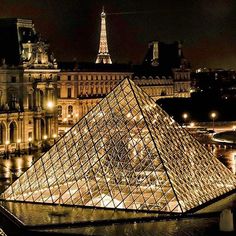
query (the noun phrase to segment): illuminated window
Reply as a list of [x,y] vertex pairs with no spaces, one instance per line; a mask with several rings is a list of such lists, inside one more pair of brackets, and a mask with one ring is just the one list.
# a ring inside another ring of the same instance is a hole
[[71,115],[72,115],[73,111],[73,107],[74,106],[70,105],[68,107],[68,114]]
[[62,106],[58,106],[58,117],[62,117]]

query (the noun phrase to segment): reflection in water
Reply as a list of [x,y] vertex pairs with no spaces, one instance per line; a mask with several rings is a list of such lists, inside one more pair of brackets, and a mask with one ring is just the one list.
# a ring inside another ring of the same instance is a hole
[[0,161],[0,193],[8,186],[17,178],[27,169],[32,165],[34,159],[32,155],[23,155],[25,156],[12,157],[8,159],[5,159],[1,158]]
[[154,222],[147,223],[127,224],[119,224],[104,226],[96,226],[77,228],[65,228],[46,230],[54,233],[58,233],[58,232],[66,234],[68,233],[73,234],[89,235],[120,236],[145,236],[143,235],[152,236],[156,235],[167,236],[184,236],[182,235],[191,236],[219,235],[221,235],[218,229],[218,217],[212,218],[190,219],[186,219]]
[[[122,211],[117,211],[106,209],[99,209],[89,208],[62,206],[57,205],[37,204],[30,203],[10,202],[0,201],[0,204],[14,215],[22,222],[26,225],[54,224],[63,223],[86,222],[88,221],[105,220],[126,219],[157,216],[157,213],[141,213]],[[68,214],[64,216],[60,217],[50,214],[53,212],[65,212],[65,210]],[[24,212],[24,214],[21,213]]]
[[191,134],[201,143],[211,152],[212,152],[215,157],[219,159],[222,163],[234,173],[235,173],[236,163],[236,145],[231,144],[219,143],[212,140],[212,136],[207,134],[203,134],[193,133]]
[[228,167],[231,171],[235,173],[235,168],[234,157],[236,154],[236,149],[228,149],[216,148],[214,152],[212,153],[214,153],[216,157],[218,157],[221,162],[227,166],[225,167]]

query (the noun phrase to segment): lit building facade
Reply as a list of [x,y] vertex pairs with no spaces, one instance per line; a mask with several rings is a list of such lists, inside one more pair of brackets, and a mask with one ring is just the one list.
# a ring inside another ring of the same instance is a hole
[[59,132],[63,132],[69,128],[85,115],[103,98],[121,81],[125,78],[131,78],[133,73],[132,73],[127,65],[117,65],[87,63],[85,64],[78,64],[73,62],[71,63],[65,63],[59,64],[61,70],[58,74],[57,84],[58,108],[58,116]]
[[59,69],[57,69],[57,62],[50,51],[49,44],[41,40],[34,28],[32,20],[13,18],[15,19],[0,19],[0,57],[2,61],[0,68],[0,151],[12,151],[21,148],[27,148],[33,145],[37,146],[41,146],[43,140],[52,141],[57,134],[57,112],[56,108],[57,100],[56,94],[57,76]]
[[[190,97],[191,85],[190,69],[188,64],[182,55],[182,45],[179,43],[167,44],[154,42],[149,45],[149,49],[142,65],[107,64],[103,63],[93,64],[95,63],[79,63],[75,62],[59,63],[59,67],[61,70],[58,74],[58,104],[59,126],[59,131],[62,132],[70,127],[81,118],[90,110],[124,78],[132,78],[135,83],[139,86],[150,96],[155,100],[162,98],[186,97]],[[158,53],[154,51],[159,47],[160,48]]]

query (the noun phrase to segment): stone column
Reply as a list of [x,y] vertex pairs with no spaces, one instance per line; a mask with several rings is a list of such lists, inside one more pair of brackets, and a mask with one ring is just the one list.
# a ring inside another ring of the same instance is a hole
[[34,138],[37,142],[38,141],[41,139],[41,119],[39,118],[35,118],[34,121],[34,129],[35,131]]
[[51,134],[52,130],[52,124],[51,126],[52,122],[52,117],[47,117],[46,122],[46,129],[48,138],[52,138],[52,132]]

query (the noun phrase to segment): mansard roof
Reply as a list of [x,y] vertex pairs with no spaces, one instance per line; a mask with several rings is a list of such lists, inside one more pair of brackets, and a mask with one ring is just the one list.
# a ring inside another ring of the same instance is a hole
[[128,64],[121,64],[117,63],[109,64],[103,64],[99,63],[97,64],[93,62],[82,62],[72,61],[68,61],[66,62],[58,62],[58,66],[61,70],[62,72],[65,71],[71,72],[75,71],[86,72],[132,72],[132,65]]

